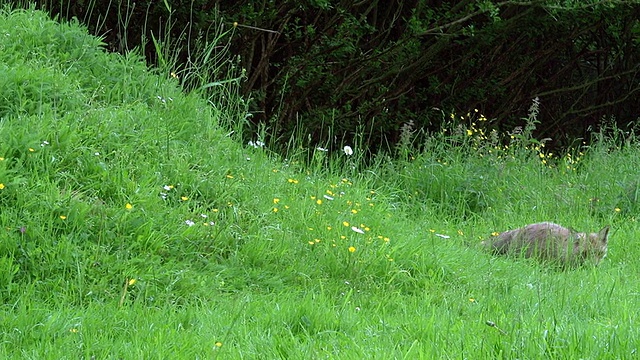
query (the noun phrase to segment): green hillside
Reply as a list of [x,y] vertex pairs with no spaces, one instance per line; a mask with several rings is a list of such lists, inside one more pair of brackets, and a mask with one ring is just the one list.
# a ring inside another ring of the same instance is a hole
[[[432,135],[419,155],[404,147],[405,159],[390,159],[383,154],[364,166],[365,148],[353,143],[353,154],[304,148],[302,139],[294,139],[286,157],[270,151],[257,134],[250,146],[239,141],[247,106],[224,86],[217,95],[185,94],[171,75],[147,67],[140,56],[110,54],[78,24],[58,24],[39,11],[5,9],[0,11],[0,230],[1,358],[31,359],[277,359],[399,359],[490,358],[615,359],[634,358],[640,343],[638,326],[640,251],[636,244],[640,155],[636,136],[611,128],[592,145],[566,154],[551,154],[525,130],[517,134],[483,134],[473,122],[490,120],[479,114],[445,114],[452,126]],[[492,256],[478,245],[493,233],[540,221],[552,221],[584,231],[595,231],[611,223],[609,256],[599,265],[560,270],[531,260]],[[524,124],[535,125],[536,103]]]

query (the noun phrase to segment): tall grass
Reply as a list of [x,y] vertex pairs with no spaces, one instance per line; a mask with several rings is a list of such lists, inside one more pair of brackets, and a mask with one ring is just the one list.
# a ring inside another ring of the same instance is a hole
[[[523,132],[502,135],[482,132],[482,115],[443,114],[453,118],[451,127],[429,135],[419,154],[405,147],[402,161],[380,157],[367,167],[357,157],[367,150],[355,143],[353,153],[307,149],[299,139],[284,159],[263,144],[243,145],[229,134],[247,114],[244,102],[233,95],[233,84],[197,68],[187,71],[205,87],[185,95],[170,69],[150,70],[134,52],[126,56],[108,54],[78,23],[58,24],[37,10],[0,10],[0,148],[0,296],[3,300],[0,351],[2,358],[531,358],[632,358],[637,351],[638,251],[633,242],[637,227],[637,143],[633,135],[614,130],[591,145],[562,155],[552,154],[526,132],[536,118],[523,119]],[[545,219],[587,231],[613,224],[609,256],[600,266],[558,271],[532,261],[493,257],[476,246],[492,233]],[[205,86],[219,81],[229,86]]]

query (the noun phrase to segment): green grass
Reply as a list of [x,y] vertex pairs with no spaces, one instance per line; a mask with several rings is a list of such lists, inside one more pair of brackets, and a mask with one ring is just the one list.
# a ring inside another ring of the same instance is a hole
[[[367,168],[357,160],[363,150],[356,147],[354,156],[293,148],[286,160],[262,147],[245,146],[239,142],[239,122],[246,117],[243,102],[228,93],[232,83],[201,98],[197,92],[185,95],[168,72],[148,69],[140,57],[104,53],[99,42],[78,25],[53,23],[44,13],[27,10],[1,10],[0,15],[0,239],[0,282],[1,312],[0,357],[41,359],[272,358],[398,359],[481,358],[621,359],[634,357],[638,350],[639,252],[636,245],[640,156],[635,138],[617,131],[570,155],[551,155],[527,136],[514,136],[506,149],[474,127],[431,134],[421,153],[395,162],[380,156]],[[490,256],[477,245],[492,233],[539,221],[553,221],[590,232],[610,223],[613,227],[608,258],[599,266],[559,271],[531,261]]]

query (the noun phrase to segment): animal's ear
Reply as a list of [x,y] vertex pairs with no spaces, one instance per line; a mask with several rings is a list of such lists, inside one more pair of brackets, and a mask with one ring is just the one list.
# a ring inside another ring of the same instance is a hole
[[610,229],[610,226],[608,225],[598,232],[598,239],[600,239],[603,243],[607,243],[608,239],[608,233]]

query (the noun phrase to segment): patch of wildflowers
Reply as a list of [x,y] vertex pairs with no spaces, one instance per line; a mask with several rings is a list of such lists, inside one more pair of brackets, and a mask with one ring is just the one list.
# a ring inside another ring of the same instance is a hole
[[264,147],[265,143],[259,140],[254,141],[250,141],[249,140],[248,145],[255,148],[260,148]]

